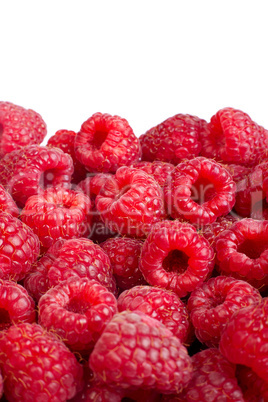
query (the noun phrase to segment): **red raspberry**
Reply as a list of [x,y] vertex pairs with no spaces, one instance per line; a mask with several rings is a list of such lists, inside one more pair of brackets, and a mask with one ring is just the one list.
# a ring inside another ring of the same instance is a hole
[[56,147],[61,149],[64,153],[69,154],[72,158],[74,166],[74,171],[72,177],[72,182],[77,183],[84,179],[87,175],[87,171],[83,165],[77,160],[74,149],[74,143],[76,135],[75,131],[63,130],[58,130],[54,135],[50,137],[47,143],[47,147]]
[[50,148],[36,145],[32,145],[12,152],[4,156],[0,163],[0,182],[14,198],[18,205],[23,207],[25,203],[30,196],[40,194],[46,187],[61,185],[67,187],[71,180],[71,176],[73,172],[73,163],[70,156],[57,148]]
[[90,217],[90,211],[91,203],[89,198],[81,192],[63,188],[63,187],[45,189],[42,194],[31,196],[27,201],[24,208],[21,213],[21,220],[30,227],[38,236],[43,250],[47,250],[57,239],[70,239],[85,236],[89,233]]
[[169,118],[160,124],[150,129],[144,134],[140,136],[140,140],[142,151],[142,159],[148,161],[160,160],[160,161],[172,163],[176,166],[183,159],[188,158],[192,158],[199,155],[201,149],[200,136],[201,132],[207,124],[205,121],[195,116],[184,114],[178,114]]
[[20,322],[26,322],[31,323],[35,321],[35,304],[33,300],[22,286],[14,282],[6,280],[0,280],[0,329],[1,331],[8,328],[13,324],[16,324]]
[[116,314],[108,324],[95,346],[89,360],[90,366],[98,378],[108,385],[112,386],[117,389],[153,389],[158,392],[167,393],[179,392],[190,380],[192,371],[191,360],[185,347],[181,344],[180,340],[171,333],[163,324],[139,311],[131,312],[126,312]]
[[139,261],[141,250],[143,243],[141,240],[128,238],[126,237],[121,238],[117,237],[118,238],[111,238],[100,244],[102,248],[106,253],[110,259],[111,265],[116,282],[118,286],[121,290],[129,289],[134,286],[141,285],[146,283],[140,270],[139,269]]
[[140,311],[163,323],[173,334],[179,338],[182,343],[186,342],[188,337],[190,328],[189,323],[189,315],[186,307],[184,304],[175,293],[163,289],[147,286],[137,286],[125,291],[118,297],[118,309],[120,313],[125,310],[136,311]]
[[45,123],[40,115],[31,109],[24,109],[23,107],[7,102],[0,102],[0,157],[7,153],[27,145],[34,144],[40,144],[43,140],[47,132],[46,124]]
[[0,187],[0,213],[3,212],[4,212],[8,213],[15,217],[18,217],[19,213],[19,210],[16,204],[13,199],[9,193],[5,191],[4,187],[1,184]]
[[192,357],[193,369],[193,376],[187,387],[179,394],[171,396],[165,396],[162,400],[165,402],[187,402],[198,401],[221,402],[230,401],[244,402],[243,393],[237,382],[235,375],[235,365],[231,364],[216,348],[211,348],[197,353]]
[[223,166],[231,173],[233,180],[237,183],[244,179],[251,171],[251,168],[245,166],[233,164],[227,164]]
[[9,214],[2,212],[0,215],[0,276],[1,279],[7,279],[17,281],[22,280],[30,270],[32,265],[36,260],[39,254],[40,244],[38,238],[29,227],[16,218]]
[[91,350],[105,327],[112,317],[117,311],[117,301],[113,294],[98,282],[87,278],[71,277],[70,278],[47,291],[41,298],[38,305],[39,309],[39,322],[43,327],[56,333],[63,339],[65,344],[75,351],[80,351],[87,352]]
[[214,264],[214,253],[207,240],[197,233],[196,229],[190,224],[177,221],[164,221],[158,223],[153,227],[142,248],[139,267],[144,277],[149,284],[174,291],[179,297],[183,297],[190,293],[205,280],[212,271]]
[[219,234],[225,230],[230,228],[234,222],[238,220],[236,216],[229,214],[225,216],[218,217],[216,221],[209,225],[205,225],[202,229],[202,230],[201,234],[207,239],[210,245],[214,248],[215,246],[216,239]]
[[148,161],[142,161],[133,165],[133,167],[137,168],[142,170],[148,174],[152,175],[153,177],[162,188],[165,184],[171,172],[172,172],[175,167],[173,164],[165,162],[159,161],[150,162]]
[[112,178],[108,179],[96,199],[96,206],[105,224],[110,230],[115,231],[123,235],[142,237],[146,236],[154,223],[164,218],[165,214],[164,207],[163,193],[161,188],[157,182],[149,175],[142,171],[134,168],[126,167],[121,167]]
[[245,280],[253,286],[263,291],[267,288],[268,284],[268,221],[260,221],[246,218],[236,222],[228,229],[219,234],[216,240],[216,258],[220,273],[227,276],[231,276],[240,279]]
[[4,384],[5,395],[9,401],[19,401],[23,402],[36,401],[49,401],[54,402],[70,400],[81,388],[82,374],[82,368],[68,348],[54,335],[44,330],[40,325],[24,323],[11,326],[8,330],[0,332],[0,364],[5,381]]
[[236,187],[230,173],[220,164],[212,160],[202,157],[197,158],[178,164],[171,174],[164,188],[166,204],[169,212],[173,218],[183,218],[183,219],[199,225],[210,224],[216,220],[218,216],[226,215],[232,208],[235,202],[235,193]]
[[82,124],[80,131],[77,134],[75,140],[75,153],[78,160],[91,172],[115,172],[121,166],[129,165],[137,161],[140,156],[140,147],[139,140],[134,134],[132,129],[126,120],[117,116],[112,116],[108,114],[96,113]]
[[248,367],[240,365],[237,365],[236,370],[236,376],[238,380],[238,383],[242,390],[244,399],[247,402],[263,402],[268,400],[268,382],[266,382],[258,376],[253,370]]
[[268,322],[267,318],[268,312],[268,298],[263,298],[262,302],[243,308],[238,311],[234,314],[225,328],[222,334],[219,347],[221,352],[230,362],[250,367],[257,375],[265,381],[268,382],[268,351],[267,344]]
[[210,279],[192,292],[187,305],[190,312],[190,317],[194,327],[196,336],[200,341],[210,347],[217,347],[223,330],[235,311],[241,308],[261,301],[261,296],[257,290],[247,283],[243,281],[228,277],[219,276]]
[[202,145],[201,154],[206,157],[213,158],[218,161],[226,163],[245,165],[248,166],[256,164],[263,156],[268,143],[268,136],[264,128],[255,123],[247,114],[234,108],[227,107],[220,110],[212,117],[210,122],[200,134]]

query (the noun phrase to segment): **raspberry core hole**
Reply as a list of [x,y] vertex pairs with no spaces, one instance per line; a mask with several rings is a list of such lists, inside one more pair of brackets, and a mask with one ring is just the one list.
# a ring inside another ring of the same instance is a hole
[[268,241],[266,240],[260,241],[260,239],[246,239],[245,241],[238,246],[237,251],[244,254],[251,259],[258,259],[264,251],[268,249]]
[[96,130],[96,132],[95,132],[91,143],[95,148],[99,149],[101,146],[105,141],[107,137],[109,132],[108,131]]
[[183,251],[176,249],[175,250],[171,250],[168,254],[164,259],[162,263],[162,265],[165,271],[170,272],[175,272],[179,274],[185,272],[188,266],[188,262],[189,258]]
[[70,312],[71,312],[79,314],[84,314],[86,311],[90,309],[90,304],[85,300],[83,300],[83,296],[81,297],[75,297],[71,299],[70,299],[69,303],[64,307]]
[[192,184],[191,189],[191,199],[197,203],[197,204],[202,205],[203,203],[208,201],[214,198],[216,194],[216,192],[215,188],[213,184],[209,179],[200,177],[196,180],[196,182]]
[[0,308],[0,330],[3,330],[9,328],[11,324],[11,320],[9,314],[7,310],[3,308]]

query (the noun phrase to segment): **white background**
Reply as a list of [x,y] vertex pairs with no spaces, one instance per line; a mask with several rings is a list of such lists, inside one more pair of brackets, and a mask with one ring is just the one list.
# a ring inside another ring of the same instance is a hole
[[2,1],[0,7],[0,99],[12,102],[39,112],[47,123],[49,137],[62,128],[77,131],[85,120],[97,111],[120,115],[127,119],[137,136],[176,113],[187,113],[196,115],[207,120],[219,109],[228,105],[246,111],[254,120],[268,128],[268,29],[266,0],[262,1],[202,1],[138,1],[59,1],[21,1]]

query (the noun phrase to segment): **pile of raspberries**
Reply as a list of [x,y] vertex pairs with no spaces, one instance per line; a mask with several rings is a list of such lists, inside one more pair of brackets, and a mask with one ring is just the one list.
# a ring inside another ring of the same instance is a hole
[[60,130],[46,140],[47,128],[41,116],[36,112],[8,102],[0,102],[0,394],[4,400],[24,402],[92,401],[96,402],[239,401],[257,402],[268,401],[268,131],[256,123],[245,112],[229,107],[219,110],[209,121],[187,114],[176,114],[137,137],[125,118],[96,112],[82,124],[79,131]]

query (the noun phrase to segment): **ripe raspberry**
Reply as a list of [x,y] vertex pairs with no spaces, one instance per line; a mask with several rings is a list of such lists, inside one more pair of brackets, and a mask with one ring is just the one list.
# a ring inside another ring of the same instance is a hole
[[9,193],[5,191],[4,187],[1,184],[0,187],[0,213],[3,212],[4,212],[8,213],[15,217],[18,217],[19,213],[19,210],[16,204],[13,199]]
[[32,145],[12,152],[4,156],[0,163],[0,182],[13,197],[17,204],[23,207],[25,203],[30,196],[40,194],[46,187],[60,185],[68,187],[71,180],[71,176],[73,172],[73,163],[70,156],[57,148],[50,148],[36,145]]
[[40,115],[31,109],[24,109],[23,107],[7,102],[0,102],[0,157],[12,151],[31,144],[40,144],[43,140],[47,132],[46,124],[45,123]]
[[124,237],[122,238],[119,237],[115,238],[111,238],[100,244],[100,245],[109,257],[114,276],[118,287],[122,290],[129,289],[134,286],[141,285],[146,283],[140,270],[139,269],[139,261],[141,250],[143,243],[141,240]]
[[148,161],[141,161],[133,165],[133,167],[137,168],[142,170],[148,174],[152,175],[153,177],[162,188],[165,184],[170,174],[173,170],[175,167],[173,164],[165,162],[159,161],[150,162]]
[[190,312],[190,317],[194,327],[196,336],[200,341],[210,347],[217,347],[223,330],[235,311],[241,308],[261,301],[261,296],[257,290],[247,283],[243,281],[228,277],[220,276],[210,279],[192,292],[188,301],[187,306]]
[[123,235],[142,237],[146,236],[154,223],[164,218],[165,214],[164,207],[163,193],[161,188],[157,182],[149,175],[142,171],[134,168],[126,167],[121,167],[112,178],[108,179],[96,199],[96,206],[101,215],[103,221],[110,230],[115,231]]
[[153,161],[158,160],[176,165],[183,159],[188,158],[193,158],[199,154],[201,149],[200,136],[201,132],[207,124],[205,121],[195,116],[184,114],[178,114],[169,118],[160,124],[150,129],[144,134],[140,136],[140,140],[142,151],[142,159],[146,161]]
[[228,214],[232,208],[235,202],[235,193],[236,187],[230,173],[220,164],[212,160],[202,157],[197,158],[178,164],[171,174],[164,188],[165,198],[166,204],[169,212],[173,218],[181,218],[196,224],[201,225],[210,224],[215,221],[217,217]]
[[42,194],[31,196],[27,201],[24,208],[21,213],[21,220],[30,227],[39,238],[43,251],[48,249],[57,239],[70,239],[85,236],[89,233],[90,217],[90,211],[91,203],[89,198],[81,192],[62,188],[64,187],[53,187],[44,190]]
[[195,228],[190,224],[177,221],[163,221],[154,225],[142,248],[139,267],[144,277],[149,284],[174,291],[179,297],[183,297],[190,293],[205,280],[212,271],[214,264],[214,252],[205,238],[198,234]]
[[54,135],[50,137],[47,143],[47,147],[56,147],[61,149],[64,153],[69,154],[72,158],[74,167],[74,171],[72,177],[72,183],[78,183],[86,177],[87,171],[83,165],[77,160],[74,149],[74,143],[76,135],[75,131],[65,130],[58,130]]
[[87,352],[91,350],[107,324],[117,311],[117,302],[114,295],[98,282],[87,278],[72,277],[47,291],[41,298],[38,305],[39,309],[39,323],[48,330],[52,330],[64,340],[65,344],[75,351],[80,351]]
[[245,166],[233,164],[227,164],[223,166],[231,173],[233,180],[237,183],[244,179],[251,171],[251,168]]
[[220,110],[212,117],[210,122],[201,133],[200,135],[202,146],[201,155],[209,158],[213,158],[218,161],[226,163],[244,165],[248,166],[255,165],[264,156],[268,141],[268,136],[264,128],[255,123],[247,114],[234,108],[227,107]]
[[262,302],[243,308],[234,314],[225,328],[222,334],[219,347],[221,352],[230,362],[250,367],[257,375],[265,381],[268,382],[268,352],[267,343],[268,323],[267,319],[268,311],[268,298],[263,298]]
[[268,221],[260,221],[246,218],[236,222],[228,229],[219,234],[216,240],[216,259],[219,270],[222,275],[230,276],[244,280],[252,285],[263,291],[267,288],[268,284]]
[[258,376],[253,370],[248,367],[240,365],[237,365],[236,370],[236,376],[238,380],[238,383],[242,390],[244,399],[247,402],[263,402],[268,400],[268,382],[266,382]]
[[18,401],[22,402],[35,401],[65,401],[73,397],[81,389],[82,373],[82,368],[68,348],[52,334],[45,331],[40,325],[24,323],[15,326],[11,326],[8,330],[0,332],[0,364],[3,375],[5,378],[4,386],[5,394],[9,401]]
[[31,323],[35,321],[35,304],[33,300],[22,286],[14,282],[6,280],[0,280],[0,331],[6,329],[12,325],[21,322],[26,322]]
[[127,290],[120,294],[118,301],[118,307],[119,313],[126,310],[133,311],[140,311],[163,323],[173,334],[179,338],[182,343],[186,343],[190,328],[189,321],[189,315],[186,307],[184,304],[175,293],[158,288],[147,286],[136,286],[129,290]]
[[139,311],[134,312],[124,312],[116,314],[108,324],[95,346],[89,360],[90,367],[99,379],[103,381],[106,385],[110,385],[117,389],[153,389],[158,392],[167,393],[179,392],[190,381],[192,370],[191,360],[185,347],[181,344],[180,340],[171,333],[163,324]]
[[219,234],[225,230],[230,228],[234,222],[235,222],[239,219],[236,216],[229,214],[225,216],[218,217],[216,221],[209,225],[205,225],[202,229],[201,234],[207,239],[209,243],[213,248],[215,247],[216,239]]
[[171,396],[166,396],[163,398],[163,402],[173,402],[177,401],[186,402],[199,401],[220,402],[231,401],[244,402],[242,391],[237,382],[235,375],[235,365],[231,364],[216,348],[210,348],[197,353],[192,357],[193,369],[193,376],[187,387],[179,394]]
[[140,147],[139,140],[134,134],[132,129],[126,120],[117,116],[112,116],[108,114],[96,113],[82,124],[80,131],[77,134],[75,140],[75,153],[78,160],[91,172],[115,172],[121,166],[129,165],[137,161],[140,156]]
[[30,270],[32,265],[36,260],[39,254],[40,244],[38,238],[29,227],[16,218],[9,214],[2,212],[0,215],[0,276],[1,279],[7,279],[17,281],[22,280]]

